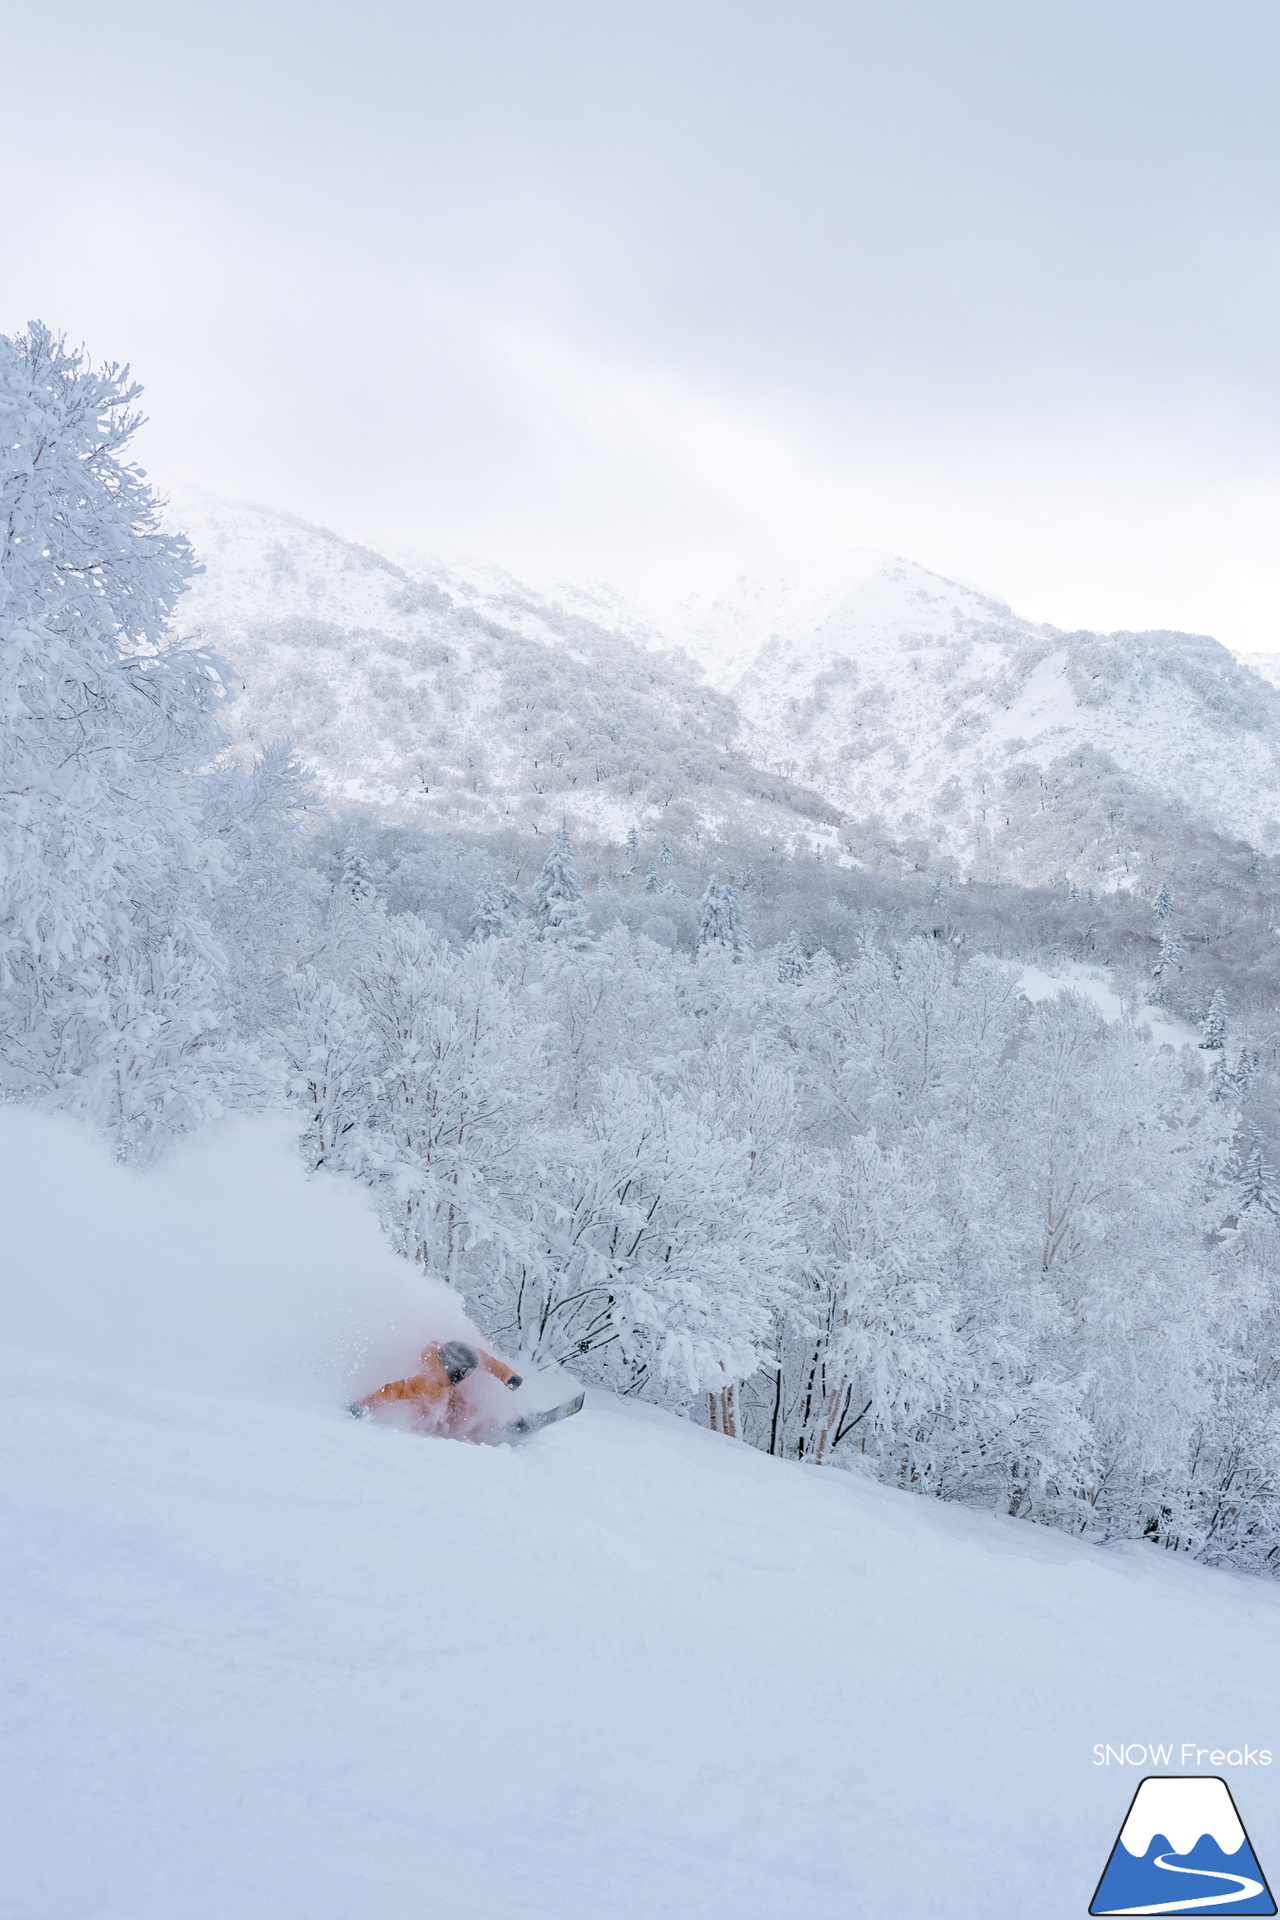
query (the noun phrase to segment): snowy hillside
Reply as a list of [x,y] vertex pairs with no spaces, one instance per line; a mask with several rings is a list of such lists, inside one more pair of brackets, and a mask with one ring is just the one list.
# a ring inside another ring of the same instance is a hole
[[[348,1421],[341,1400],[451,1310],[390,1256],[354,1191],[321,1177],[307,1184],[277,1120],[240,1121],[202,1135],[146,1175],[121,1170],[71,1121],[0,1113],[6,1241],[3,1372],[8,1454],[0,1675],[0,1912],[14,1920],[333,1920],[401,1911],[491,1920],[637,1920],[705,1912],[758,1920],[828,1920],[938,1912],[959,1920],[1083,1914],[1145,1764],[1095,1766],[1095,1745],[1162,1741],[1197,1749],[1274,1749],[1280,1704],[1273,1654],[1280,1600],[1272,1584],[1201,1568],[1138,1544],[1108,1549],[776,1460],[655,1410],[593,1396],[585,1413],[516,1452],[418,1438]],[[1271,1767],[1226,1767],[1259,1858],[1274,1875],[1280,1838]]]
[[754,759],[820,791],[852,821],[878,817],[892,833],[959,861],[1029,879],[1069,873],[1081,878],[1122,870],[1145,816],[1163,809],[1268,849],[1280,844],[1280,692],[1209,637],[1181,633],[1068,634],[1023,620],[1004,605],[906,562],[886,560],[816,617],[787,608],[734,688],[746,721],[744,743]]
[[765,834],[786,844],[844,844],[856,856],[871,834],[897,844],[914,864],[942,864],[1024,880],[1114,881],[1156,840],[1194,826],[1268,850],[1280,846],[1280,688],[1208,637],[1186,634],[1064,634],[913,564],[870,552],[851,557],[842,579],[742,579],[643,613],[608,588],[535,592],[494,568],[394,560],[282,515],[181,495],[169,517],[190,530],[207,570],[181,609],[181,625],[227,657],[238,696],[228,722],[243,743],[293,737],[330,801],[367,804],[390,820],[466,828],[574,826],[616,843],[633,827]]
[[669,832],[734,825],[789,837],[835,819],[833,808],[778,775],[759,772],[735,744],[740,722],[732,702],[709,686],[690,659],[649,646],[636,622],[605,628],[591,612],[618,613],[580,594],[567,606],[541,597],[491,568],[471,573],[401,563],[279,514],[184,495],[169,516],[189,532],[206,569],[180,610],[180,626],[227,659],[237,697],[226,717],[236,739],[254,745],[286,737],[295,740],[330,803],[366,804],[391,821],[458,828],[556,827],[562,819],[618,841],[633,827],[659,823]]

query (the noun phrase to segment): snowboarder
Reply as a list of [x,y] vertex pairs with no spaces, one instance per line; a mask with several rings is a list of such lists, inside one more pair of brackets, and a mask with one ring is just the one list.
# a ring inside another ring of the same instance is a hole
[[480,1372],[493,1377],[514,1392],[522,1383],[522,1377],[495,1356],[459,1340],[430,1343],[421,1353],[422,1370],[414,1375],[388,1383],[352,1405],[353,1415],[407,1414],[415,1430],[461,1438],[477,1437],[483,1429],[495,1423],[469,1382]]

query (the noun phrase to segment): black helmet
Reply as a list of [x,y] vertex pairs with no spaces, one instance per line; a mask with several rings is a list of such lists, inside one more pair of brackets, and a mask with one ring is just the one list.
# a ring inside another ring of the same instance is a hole
[[451,1384],[457,1384],[467,1377],[478,1365],[479,1357],[475,1349],[460,1341],[450,1341],[440,1345],[440,1358]]

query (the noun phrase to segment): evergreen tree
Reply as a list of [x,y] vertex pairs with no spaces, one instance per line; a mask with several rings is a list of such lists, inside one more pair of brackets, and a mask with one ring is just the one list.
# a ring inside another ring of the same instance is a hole
[[746,927],[738,894],[734,888],[721,882],[717,874],[712,873],[702,900],[696,945],[699,952],[715,947],[726,948],[737,957],[750,952],[752,944]]
[[1162,982],[1176,969],[1180,968],[1184,945],[1182,936],[1166,927],[1162,935],[1160,952],[1153,968],[1153,978],[1157,983]]
[[668,839],[664,836],[661,841],[660,850],[661,865],[668,866],[674,865],[674,853]]
[[519,923],[523,910],[523,903],[518,892],[512,888],[496,873],[490,873],[477,891],[470,918],[471,935],[478,940],[501,937],[511,933]]
[[809,966],[794,928],[789,934],[786,942],[779,952],[777,971],[779,982],[785,984],[795,984],[806,978],[809,972]]
[[338,884],[338,891],[345,900],[358,907],[369,907],[377,897],[377,890],[371,868],[365,857],[359,851],[351,851],[346,854]]
[[631,859],[633,869],[638,859],[639,841],[637,829],[634,825],[628,831],[626,843],[627,851]]
[[575,947],[586,946],[590,939],[581,886],[574,863],[572,843],[566,823],[562,823],[534,889],[534,909],[538,937],[560,939]]
[[1209,1098],[1215,1102],[1226,1100],[1242,1102],[1257,1075],[1258,1061],[1257,1054],[1247,1048],[1241,1048],[1233,1068],[1229,1065],[1225,1049],[1217,1052],[1210,1078]]
[[1260,1145],[1256,1141],[1247,1156],[1238,1187],[1239,1208],[1242,1214],[1252,1211],[1266,1214],[1274,1220],[1280,1220],[1280,1190],[1275,1171],[1265,1159]]
[[1153,903],[1153,916],[1157,925],[1163,928],[1173,913],[1173,898],[1167,883],[1163,881]]
[[1202,1050],[1222,1051],[1226,1046],[1226,1017],[1224,997],[1221,988],[1215,988],[1209,1006],[1200,1024],[1200,1046]]

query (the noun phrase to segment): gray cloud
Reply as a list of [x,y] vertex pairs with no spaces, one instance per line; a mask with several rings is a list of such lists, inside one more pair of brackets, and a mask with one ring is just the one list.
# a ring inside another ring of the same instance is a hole
[[9,178],[0,326],[39,314],[136,365],[149,390],[148,453],[157,471],[290,506],[357,532],[640,577],[690,575],[764,556],[829,558],[848,546],[885,545],[990,585],[1037,615],[1069,622],[1204,625],[1241,645],[1275,645],[1280,586],[1273,531],[1280,494],[1275,368],[1280,18],[1271,5],[1089,4],[772,4],[296,6],[263,0],[254,6],[62,8],[56,51],[46,19],[12,10],[6,20]]

